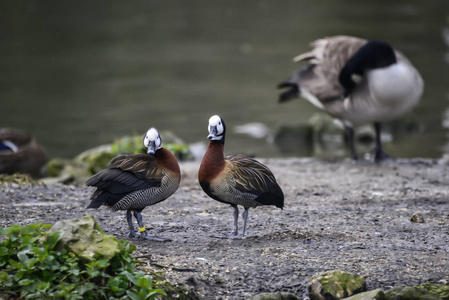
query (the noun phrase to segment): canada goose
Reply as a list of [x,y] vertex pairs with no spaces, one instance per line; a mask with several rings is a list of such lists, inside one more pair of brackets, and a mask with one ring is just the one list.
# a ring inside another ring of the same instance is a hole
[[40,174],[40,170],[47,160],[46,154],[43,148],[29,135],[17,129],[5,128],[0,128],[0,173],[12,174],[15,173],[26,173],[38,178]]
[[[224,147],[226,128],[224,121],[220,116],[214,115],[209,120],[208,128],[209,132],[208,139],[210,139],[207,150],[203,158],[198,175],[199,183],[206,194],[212,198],[223,203],[230,204],[234,209],[234,227],[232,232],[228,235],[219,235],[215,237],[221,237],[234,238],[239,237],[244,238],[249,208],[265,205],[273,205],[282,209],[284,205],[284,195],[273,174],[266,166],[255,160],[240,154],[224,157],[223,151]],[[243,228],[242,233],[238,236],[238,216],[239,214],[238,205],[244,206],[243,221]]]
[[310,63],[295,72],[292,77],[279,84],[277,88],[290,88],[279,96],[279,102],[283,102],[299,96],[304,98],[316,106],[324,110],[333,117],[342,121],[346,129],[351,155],[354,160],[358,159],[354,146],[353,135],[353,126],[369,123],[374,123],[376,134],[376,144],[373,161],[377,162],[390,158],[383,152],[380,135],[381,127],[380,123],[394,119],[410,111],[418,102],[423,92],[423,81],[419,73],[405,56],[383,41],[371,40],[370,41],[354,37],[344,36],[337,36],[318,40],[312,43],[313,49],[309,52],[296,56],[294,62],[306,60]]
[[[143,140],[144,146],[148,148],[147,154],[120,155],[112,159],[107,169],[99,172],[86,181],[86,185],[98,188],[93,194],[88,208],[97,208],[104,204],[110,207],[113,211],[122,210],[126,210],[126,215],[131,237],[138,237],[150,240],[161,241],[170,241],[167,239],[148,235],[142,221],[141,211],[146,207],[160,202],[171,196],[178,188],[181,177],[180,169],[177,161],[174,155],[168,150],[161,147],[161,139],[156,128],[150,128],[147,132]],[[136,219],[139,227],[140,237],[136,232],[132,223],[132,213]]]

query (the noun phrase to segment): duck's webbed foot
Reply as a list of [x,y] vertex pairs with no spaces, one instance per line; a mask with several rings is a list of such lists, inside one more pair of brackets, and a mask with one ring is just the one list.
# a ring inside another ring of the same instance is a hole
[[225,239],[242,239],[246,238],[241,234],[238,234],[236,230],[233,230],[233,231],[227,234],[217,234],[211,235],[211,237]]
[[163,238],[155,236],[149,236],[147,232],[145,226],[143,225],[141,212],[139,211],[134,211],[134,216],[136,219],[139,227],[140,235],[135,231],[132,222],[132,216],[133,212],[129,209],[126,214],[127,220],[129,227],[130,232],[129,235],[130,238],[136,238],[150,240],[160,242],[166,242],[171,241],[171,240],[167,238]]
[[243,213],[243,217],[244,221],[243,230],[241,234],[238,234],[238,217],[239,211],[237,205],[231,205],[234,209],[233,218],[234,216],[234,227],[231,233],[223,235],[218,234],[216,235],[212,235],[212,237],[226,239],[243,239],[245,238],[244,234],[245,234],[246,227],[246,223],[248,216],[248,210],[249,209],[245,208],[245,212]]
[[170,242],[173,240],[166,238],[165,238],[154,236],[148,235],[146,231],[142,231],[139,237],[139,239],[144,239],[153,241],[162,242]]
[[133,229],[131,229],[129,235],[130,238],[138,238],[140,235],[136,233],[137,232]]

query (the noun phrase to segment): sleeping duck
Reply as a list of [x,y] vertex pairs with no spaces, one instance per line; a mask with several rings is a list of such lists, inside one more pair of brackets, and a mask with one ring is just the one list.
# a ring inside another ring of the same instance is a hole
[[45,150],[29,135],[21,130],[9,128],[0,128],[0,173],[10,174],[17,173],[24,173],[32,175],[34,177],[39,177],[41,169],[47,160],[47,156]]

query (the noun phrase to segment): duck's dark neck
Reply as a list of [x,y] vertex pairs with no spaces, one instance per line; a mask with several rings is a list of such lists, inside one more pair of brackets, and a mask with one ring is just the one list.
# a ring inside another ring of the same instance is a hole
[[199,181],[209,181],[211,180],[222,171],[225,166],[225,161],[223,152],[224,148],[224,143],[221,141],[210,141],[206,152],[204,156],[200,167],[199,174]]
[[163,165],[166,169],[175,173],[180,174],[180,170],[179,165],[176,158],[173,154],[173,153],[168,150],[164,148],[161,148],[156,151],[155,156],[159,163]]

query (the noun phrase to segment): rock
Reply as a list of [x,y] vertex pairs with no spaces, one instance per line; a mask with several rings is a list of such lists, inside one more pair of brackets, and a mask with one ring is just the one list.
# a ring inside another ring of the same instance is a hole
[[419,212],[415,212],[411,217],[410,221],[412,222],[419,223],[424,223],[425,221],[423,215]]
[[193,143],[189,145],[189,150],[193,158],[193,160],[197,161],[201,161],[205,154],[207,150],[207,144],[201,141],[199,142]]
[[84,165],[90,175],[93,175],[106,168],[112,158],[116,156],[113,152],[113,145],[102,145],[97,147],[87,150],[83,152],[74,158],[74,164],[78,163]]
[[382,289],[376,289],[371,291],[360,293],[356,295],[346,298],[348,300],[386,300],[385,295]]
[[371,125],[364,125],[356,127],[354,131],[354,138],[356,143],[360,143],[370,145],[374,144],[375,142],[376,135],[374,127],[370,124]]
[[313,155],[318,157],[341,156],[345,156],[345,137],[344,128],[343,124],[339,121],[324,113],[315,113],[308,121],[308,122],[312,128],[313,134]]
[[322,300],[339,299],[348,297],[364,291],[366,290],[366,282],[363,276],[344,272],[338,270],[326,272],[313,276],[308,286],[309,295],[312,300]]
[[424,283],[420,285],[417,288],[428,291],[429,292],[432,294],[438,295],[444,300],[449,300],[449,286],[447,285],[436,284],[428,283]]
[[429,283],[424,283],[420,285],[412,287],[397,287],[390,290],[386,292],[386,299],[389,300],[449,300],[449,286]]
[[60,251],[65,248],[80,258],[90,261],[98,259],[110,259],[122,251],[122,247],[118,239],[110,235],[104,233],[92,215],[88,215],[83,218],[77,219],[59,221],[54,224],[50,232],[63,231],[63,235],[56,245],[56,249]]
[[[85,151],[78,155],[73,159],[53,159],[46,165],[46,172],[48,177],[44,181],[48,183],[65,183],[83,184],[91,176],[105,169],[113,158],[118,155],[125,154],[146,153],[146,149],[143,145],[143,136],[124,137],[117,140],[112,144],[102,145]],[[161,133],[163,137],[163,146],[174,153],[179,160],[188,160],[193,159],[188,146],[179,138],[169,131]]]
[[259,139],[267,137],[270,133],[270,128],[264,124],[262,123],[256,122],[252,122],[254,123],[249,123],[242,125],[238,125],[234,127],[234,132],[240,134],[244,134],[249,136],[255,138]]
[[[129,154],[146,153],[147,149],[143,146],[143,133],[142,135],[126,136],[116,140],[111,144],[99,146],[88,150],[78,155],[75,159],[76,161],[87,162],[89,166],[90,171],[94,174],[104,169],[109,163],[112,158],[118,155]],[[173,133],[169,131],[160,131],[162,142],[164,147],[171,151],[181,160],[190,159],[189,149],[187,144]]]
[[[444,299],[445,300],[449,299],[449,286],[445,293],[445,298],[441,297],[435,289],[436,285],[431,284],[433,289],[426,285],[411,287],[401,286],[403,287],[396,287],[390,290],[385,293],[386,300],[440,300]],[[442,295],[444,295],[444,290],[441,290]]]
[[21,184],[37,185],[41,185],[43,184],[42,180],[37,181],[27,174],[23,174],[15,173],[16,174],[8,175],[4,174],[0,174],[0,184],[8,183]]
[[[347,151],[346,140],[347,140],[344,126],[342,122],[325,113],[320,112],[312,115],[308,121],[292,125],[284,125],[278,129],[274,137],[274,142],[282,152],[298,153],[301,149],[297,148],[302,147],[310,152],[313,152],[313,156],[320,157],[340,157],[345,156]],[[376,135],[374,127],[371,125],[358,126],[354,128],[354,141],[357,152],[372,152],[374,147]],[[393,141],[393,135],[387,130],[382,130],[381,141],[384,143]]]
[[[49,183],[49,184],[55,181],[59,183],[70,183],[74,182],[79,183],[84,183],[85,179],[95,174],[89,171],[88,163],[80,161],[65,159],[60,159],[56,158],[51,160],[47,163],[46,170],[47,175],[49,178],[44,178],[43,181]],[[56,178],[53,181],[49,179],[50,178]]]
[[283,125],[278,129],[274,135],[272,143],[283,153],[301,153],[307,156],[310,156],[312,148],[312,144],[313,138],[312,139],[313,130],[311,126],[307,122],[302,122],[302,123],[290,125]]
[[75,181],[75,179],[72,175],[68,174],[63,175],[56,177],[46,177],[41,180],[45,185],[62,184],[69,184]]
[[262,293],[254,296],[249,299],[251,300],[301,300],[301,298],[291,293],[285,292],[276,292],[274,293]]
[[[324,141],[328,140],[335,141],[342,143],[344,142],[344,128],[343,124],[339,121],[324,113],[314,113],[308,121],[313,130],[315,142],[320,141]],[[333,136],[333,138],[329,139],[328,136]]]

